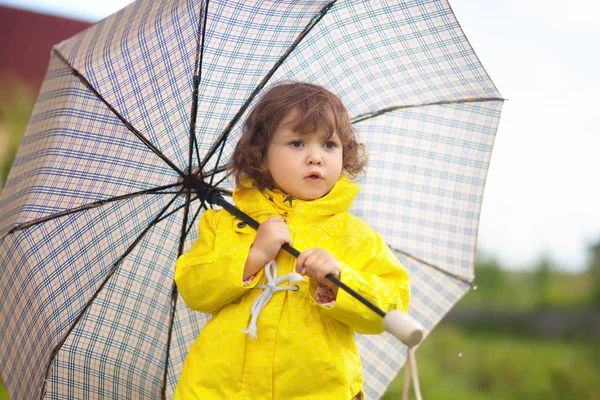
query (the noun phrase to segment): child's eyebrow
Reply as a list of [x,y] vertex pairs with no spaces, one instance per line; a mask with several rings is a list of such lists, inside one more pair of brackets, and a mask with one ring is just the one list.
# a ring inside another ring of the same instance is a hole
[[281,135],[281,137],[286,138],[293,138],[300,137],[301,135],[300,133],[295,131],[291,129],[286,129],[288,130],[283,131]]

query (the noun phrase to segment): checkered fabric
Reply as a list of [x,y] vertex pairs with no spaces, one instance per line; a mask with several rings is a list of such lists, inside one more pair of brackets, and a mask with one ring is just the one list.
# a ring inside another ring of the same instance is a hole
[[[340,96],[349,110],[360,139],[368,148],[369,162],[353,212],[378,230],[410,273],[413,293],[410,312],[429,332],[470,287],[483,189],[503,99],[479,62],[445,0],[371,1],[314,1],[174,0],[170,1],[138,0],[127,8],[56,46],[28,128],[0,200],[0,370],[11,399],[171,398],[187,351],[209,316],[190,311],[174,292],[173,275],[185,221],[184,251],[197,235],[197,222],[203,208],[193,200],[185,220],[186,197],[178,193],[177,177],[191,166],[203,162],[224,131],[228,134],[216,154],[206,160],[205,171],[217,169],[229,160],[246,114],[265,89],[282,80],[300,80],[320,84]],[[358,336],[365,376],[365,391],[368,399],[380,398],[404,363],[406,348],[389,335]],[[193,81],[197,53],[202,65],[194,146],[190,146]],[[231,191],[233,183],[225,180],[220,186]]]

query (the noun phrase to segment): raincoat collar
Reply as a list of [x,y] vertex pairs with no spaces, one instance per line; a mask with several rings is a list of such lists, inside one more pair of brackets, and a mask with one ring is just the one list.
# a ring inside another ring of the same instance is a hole
[[242,182],[243,188],[239,187],[234,190],[233,199],[240,210],[254,217],[264,214],[276,215],[301,214],[312,216],[326,216],[348,211],[352,203],[360,191],[360,187],[343,174],[329,193],[321,198],[309,201],[297,199],[277,189],[267,189],[260,191],[253,187],[253,181],[249,179]]

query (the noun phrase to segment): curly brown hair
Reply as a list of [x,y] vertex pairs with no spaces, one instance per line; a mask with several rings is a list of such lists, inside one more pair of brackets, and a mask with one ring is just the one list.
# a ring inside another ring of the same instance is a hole
[[238,142],[227,167],[230,173],[235,177],[237,186],[242,186],[242,181],[246,178],[251,178],[259,190],[274,187],[272,178],[263,161],[266,155],[267,147],[281,121],[293,112],[292,130],[302,135],[315,133],[321,129],[325,130],[331,136],[336,132],[342,142],[343,154],[343,172],[351,178],[355,178],[359,173],[364,172],[366,157],[364,146],[357,142],[355,132],[346,109],[338,97],[321,86],[303,82],[282,82],[270,88],[256,104],[245,121],[241,138]]

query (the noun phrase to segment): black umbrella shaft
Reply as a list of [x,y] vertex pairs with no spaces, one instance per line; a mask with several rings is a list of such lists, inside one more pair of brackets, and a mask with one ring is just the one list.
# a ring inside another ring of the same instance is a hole
[[[215,189],[207,197],[207,199],[210,203],[218,205],[225,209],[233,215],[237,217],[253,228],[257,230],[260,224],[255,220],[224,199]],[[332,274],[329,274],[325,276],[328,279],[340,288],[344,290],[367,307],[382,317],[385,317],[386,313],[374,304],[365,298],[357,292],[348,286]],[[287,243],[286,243],[281,247],[296,258],[300,255],[299,251]]]

